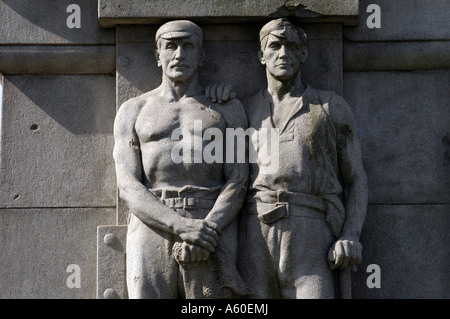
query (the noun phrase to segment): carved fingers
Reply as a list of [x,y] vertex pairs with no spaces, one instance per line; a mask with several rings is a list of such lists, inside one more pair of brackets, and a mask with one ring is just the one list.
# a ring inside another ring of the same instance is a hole
[[331,269],[344,269],[351,266],[352,271],[356,272],[357,268],[356,267],[362,260],[362,246],[360,242],[356,240],[343,239],[339,239],[330,249],[328,253],[328,261]]
[[207,260],[211,252],[201,247],[196,245],[192,245],[185,242],[183,244],[182,261],[187,262],[203,261]]
[[[215,224],[209,221],[200,220],[194,219],[186,219],[185,227],[180,231],[179,235],[182,240],[189,244],[193,245],[198,246],[210,252],[214,252],[219,239],[219,235]],[[198,253],[196,249],[194,253]]]
[[216,84],[210,85],[206,87],[205,92],[206,97],[212,101],[214,103],[226,103],[227,101],[232,99],[236,97],[236,94],[232,89],[231,85],[222,83],[218,84]]

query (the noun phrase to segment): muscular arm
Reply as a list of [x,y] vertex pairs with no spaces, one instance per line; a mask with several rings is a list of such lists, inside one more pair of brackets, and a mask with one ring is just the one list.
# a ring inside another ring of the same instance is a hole
[[359,140],[357,136],[353,115],[350,108],[343,99],[337,98],[337,107],[330,110],[337,132],[337,142],[339,166],[346,190],[346,217],[341,236],[335,246],[335,263],[338,268],[344,268],[348,265],[353,266],[361,262],[361,253],[362,247],[359,240],[363,224],[365,220],[368,201],[367,177],[363,167]]
[[[245,153],[246,147],[246,142],[236,138],[233,144],[233,150],[224,148],[224,173],[225,183],[217,200],[213,208],[205,219],[213,222],[217,224],[220,231],[221,231],[236,218],[242,207],[246,196],[249,170],[248,165],[245,159],[245,163],[238,163],[237,156],[238,152],[238,148],[243,148]],[[247,119],[241,103],[237,100],[228,101],[229,105],[223,106],[222,113],[229,128],[233,129],[242,128],[244,132],[247,128]],[[234,158],[232,163],[227,163],[227,152],[234,151]],[[226,146],[226,135],[223,142]],[[240,145],[243,141],[245,145]]]
[[217,243],[218,235],[205,221],[185,218],[181,216],[161,203],[141,182],[142,170],[141,154],[139,144],[139,140],[135,130],[135,123],[141,107],[140,102],[136,100],[132,100],[122,105],[117,114],[114,125],[114,134],[115,142],[113,154],[115,162],[118,187],[120,196],[127,204],[133,214],[149,227],[154,227],[177,235],[186,242],[199,245],[212,252]]

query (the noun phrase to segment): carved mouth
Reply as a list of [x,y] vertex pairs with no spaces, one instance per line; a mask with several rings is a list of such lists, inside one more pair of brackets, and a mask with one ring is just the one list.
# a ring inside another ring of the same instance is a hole
[[172,68],[189,68],[189,66],[188,65],[180,64],[175,64],[177,65],[173,65]]

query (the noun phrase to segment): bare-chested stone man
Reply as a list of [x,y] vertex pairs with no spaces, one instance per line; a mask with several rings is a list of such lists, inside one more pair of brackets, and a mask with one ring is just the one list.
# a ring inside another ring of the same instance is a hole
[[[131,211],[127,237],[126,259],[128,292],[130,298],[223,298],[241,296],[246,293],[246,288],[241,281],[236,269],[237,230],[235,220],[245,198],[248,175],[247,164],[199,161],[197,155],[201,155],[209,141],[206,137],[198,144],[200,124],[200,136],[208,129],[217,129],[225,135],[226,128],[247,127],[245,112],[237,99],[229,100],[227,107],[218,107],[206,98],[198,81],[198,69],[204,58],[202,31],[196,24],[185,20],[167,22],[160,27],[156,34],[158,64],[162,69],[162,83],[158,88],[126,102],[119,108],[114,127],[115,146],[114,151],[119,192]],[[173,134],[181,129],[183,133],[181,141]],[[174,160],[174,149],[179,156]],[[189,156],[186,150],[193,150]]]

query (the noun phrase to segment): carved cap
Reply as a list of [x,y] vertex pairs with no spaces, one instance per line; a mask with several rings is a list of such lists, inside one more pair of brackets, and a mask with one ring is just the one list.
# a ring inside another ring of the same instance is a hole
[[160,38],[167,39],[179,38],[183,38],[191,36],[198,36],[202,41],[203,37],[203,33],[202,30],[199,26],[192,22],[188,20],[174,20],[176,21],[171,21],[164,24],[158,29],[156,33],[155,40],[157,43]]
[[282,18],[273,20],[264,25],[260,31],[260,41],[270,34],[280,38],[287,38],[288,36],[293,34],[297,36],[302,43],[306,43],[306,34],[303,29],[297,27],[290,22],[285,18]]

